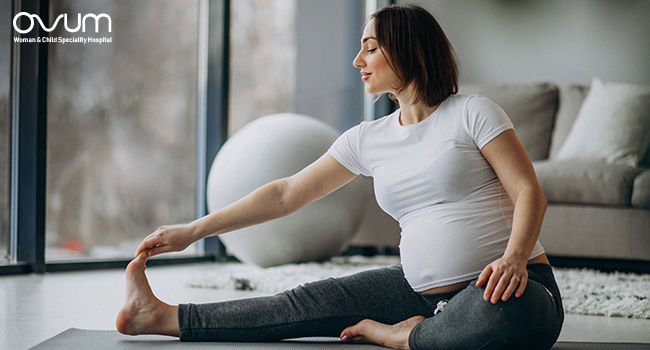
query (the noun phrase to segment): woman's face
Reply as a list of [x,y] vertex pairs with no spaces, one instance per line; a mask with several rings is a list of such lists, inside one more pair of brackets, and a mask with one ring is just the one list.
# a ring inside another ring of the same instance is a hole
[[353,66],[361,69],[362,79],[365,84],[366,92],[370,94],[379,94],[389,92],[396,94],[396,91],[400,85],[400,81],[398,77],[390,67],[385,57],[379,48],[375,32],[374,20],[370,20],[365,27],[363,33],[361,41],[361,49],[353,61]]

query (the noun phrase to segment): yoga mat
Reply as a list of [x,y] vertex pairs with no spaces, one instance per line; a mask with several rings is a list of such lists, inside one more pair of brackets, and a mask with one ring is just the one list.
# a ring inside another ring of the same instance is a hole
[[[213,342],[191,343],[187,342],[181,343],[177,338],[152,335],[137,336],[133,337],[120,334],[116,331],[102,330],[88,330],[71,328],[31,348],[35,350],[78,350],[82,349],[101,350],[105,349],[126,350],[158,349],[165,350],[210,349],[256,350],[261,349],[268,350],[303,349],[314,350],[327,349],[342,350],[346,349],[355,350],[373,350],[386,348],[368,344],[354,344],[344,343],[334,337],[315,337],[290,339],[279,342],[256,343],[252,342]],[[552,350],[633,350],[650,349],[650,344],[625,343],[563,342],[559,342],[553,346]]]
[[180,342],[178,338],[153,335],[127,336],[114,331],[106,330],[88,330],[71,328],[31,348],[35,350],[101,350],[105,349],[126,350],[141,350],[145,349],[168,350],[187,350],[191,349],[258,350],[296,350],[300,349],[319,350],[374,350],[387,348],[368,344],[353,344],[345,343],[334,337],[310,337],[289,339],[277,342]]

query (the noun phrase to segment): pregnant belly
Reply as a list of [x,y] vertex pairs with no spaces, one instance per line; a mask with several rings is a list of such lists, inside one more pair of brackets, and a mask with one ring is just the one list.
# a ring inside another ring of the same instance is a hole
[[444,287],[449,291],[461,288],[470,280],[476,278],[483,268],[503,254],[509,237],[510,229],[507,219],[499,208],[491,211],[457,211],[437,210],[416,218],[405,219],[402,229],[400,244],[401,262],[406,278],[414,290],[418,292]]

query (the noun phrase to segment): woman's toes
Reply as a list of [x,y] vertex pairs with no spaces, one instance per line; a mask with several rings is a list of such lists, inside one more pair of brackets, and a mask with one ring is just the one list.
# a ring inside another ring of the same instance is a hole
[[135,258],[127,265],[126,272],[131,274],[136,273],[140,271],[144,271],[146,268],[146,262],[148,258],[148,251],[146,251],[141,253]]
[[408,339],[410,332],[415,325],[426,318],[422,316],[414,316],[406,320],[397,323],[393,325],[388,325],[369,319],[365,319],[354,325],[344,329],[341,334],[342,341],[357,342],[367,342],[398,349],[408,349]]
[[348,327],[343,330],[340,337],[343,341],[350,341],[359,340],[360,337],[364,335],[370,323],[374,321],[368,319],[364,319],[356,324]]

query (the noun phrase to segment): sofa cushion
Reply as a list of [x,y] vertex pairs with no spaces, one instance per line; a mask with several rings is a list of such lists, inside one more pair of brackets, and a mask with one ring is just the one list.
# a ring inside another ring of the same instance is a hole
[[[549,153],[549,159],[555,159],[557,154],[569,133],[584,101],[589,92],[589,86],[577,84],[573,84],[560,90],[559,106],[553,129]],[[647,148],[644,159],[639,164],[644,167],[650,167],[650,147]]]
[[498,104],[504,109],[514,125],[517,135],[531,160],[547,159],[553,123],[553,119],[557,109],[559,89],[556,85],[546,83],[534,84],[525,84],[484,85],[462,85],[459,90],[464,94],[479,94],[488,98]]
[[542,160],[533,163],[538,180],[548,201],[552,203],[575,203],[622,206],[630,206],[631,200],[632,185],[636,176],[641,173],[642,169],[634,167],[604,163],[599,161],[579,160]]
[[550,147],[549,156],[550,159],[554,159],[569,133],[573,124],[575,121],[583,102],[589,91],[589,87],[584,85],[571,85],[560,90],[559,106],[553,129]]
[[569,134],[554,159],[599,159],[608,163],[623,164],[633,166],[638,165],[644,157],[650,143],[650,86],[622,83],[604,82],[594,76],[589,92],[582,105]]
[[650,169],[646,169],[641,173],[635,177],[633,185],[631,201],[632,206],[635,207],[650,209]]

